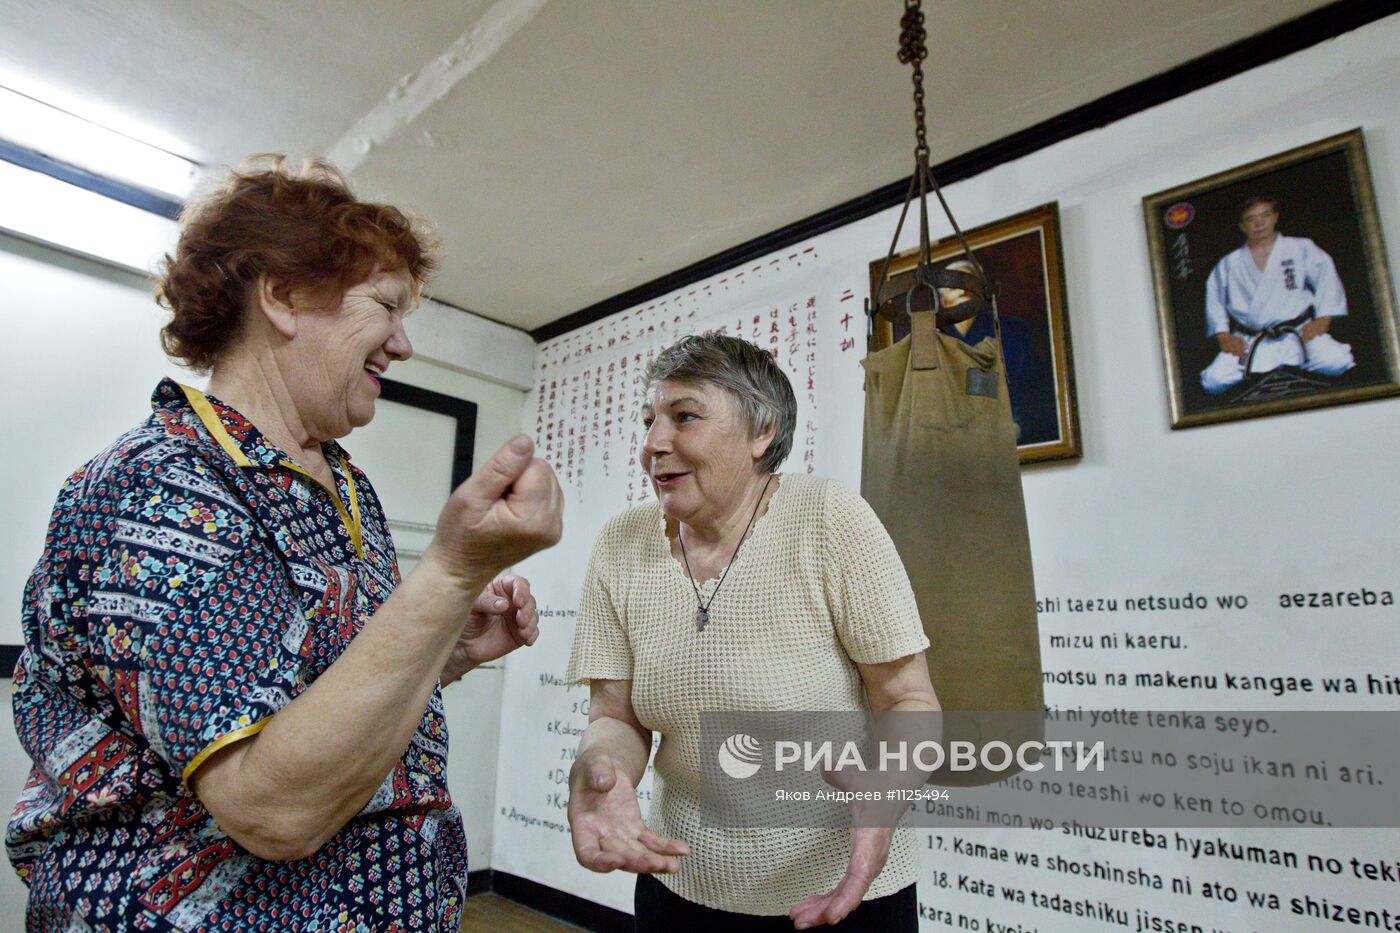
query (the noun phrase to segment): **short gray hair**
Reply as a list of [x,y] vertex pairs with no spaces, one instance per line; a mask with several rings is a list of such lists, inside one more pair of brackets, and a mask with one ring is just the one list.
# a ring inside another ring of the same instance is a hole
[[643,381],[646,388],[659,381],[670,380],[686,383],[709,383],[727,390],[737,401],[752,438],[771,428],[776,428],[773,439],[757,466],[765,472],[774,472],[791,451],[797,418],[797,402],[790,382],[771,354],[748,341],[711,331],[703,334],[686,336],[660,352],[648,366]]

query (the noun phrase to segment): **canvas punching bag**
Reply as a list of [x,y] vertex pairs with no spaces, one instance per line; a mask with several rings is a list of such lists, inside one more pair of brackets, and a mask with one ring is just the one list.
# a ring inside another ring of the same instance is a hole
[[[912,66],[915,112],[915,168],[889,250],[866,307],[872,326],[877,315],[910,328],[909,337],[866,356],[862,494],[886,526],[909,575],[930,647],[925,653],[931,679],[943,710],[941,740],[951,753],[953,741],[1004,742],[1014,751],[1024,742],[1044,740],[1043,696],[1034,586],[1016,440],[1001,349],[996,290],[967,241],[931,171],[925,116],[922,63],[928,56],[921,0],[904,0],[898,59]],[[963,261],[940,268],[933,267],[927,203],[929,191],[936,196],[962,248]],[[901,288],[889,278],[901,230],[915,201],[920,221],[918,262]],[[1019,767],[962,769],[945,765],[931,776],[931,784],[970,786],[993,783],[1015,774]],[[990,313],[995,335],[972,347],[938,329]],[[1012,760],[1032,763],[1037,756],[1023,754]]]
[[[861,492],[889,531],[911,580],[930,647],[926,654],[931,679],[945,713],[943,740],[1006,741],[1014,750],[1020,742],[1043,740],[1043,695],[1034,583],[1014,425],[998,343],[989,337],[973,347],[935,328],[935,310],[910,313],[911,335],[865,357],[865,423]],[[1017,773],[1016,767],[1003,771],[937,772],[931,783],[962,786],[992,783]]]

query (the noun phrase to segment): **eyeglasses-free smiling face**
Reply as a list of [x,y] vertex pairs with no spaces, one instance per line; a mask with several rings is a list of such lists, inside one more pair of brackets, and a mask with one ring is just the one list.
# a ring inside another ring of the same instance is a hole
[[756,475],[756,466],[772,440],[771,429],[754,439],[736,401],[726,389],[712,384],[663,380],[650,385],[641,414],[646,430],[641,465],[651,481],[665,516],[692,525],[710,522],[726,514],[743,496]]
[[1273,205],[1267,202],[1258,202],[1242,213],[1239,226],[1250,242],[1264,242],[1274,235],[1279,217],[1277,210]]
[[298,407],[312,436],[322,439],[341,437],[372,420],[380,387],[379,378],[393,362],[410,359],[413,349],[404,328],[404,319],[414,301],[411,278],[405,270],[377,273],[346,290],[338,307],[299,311],[297,326],[299,394]]

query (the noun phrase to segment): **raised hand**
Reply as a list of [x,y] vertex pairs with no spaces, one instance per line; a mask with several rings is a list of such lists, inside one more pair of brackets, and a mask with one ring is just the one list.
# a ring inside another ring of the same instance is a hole
[[562,532],[563,495],[552,469],[542,460],[533,457],[533,443],[526,435],[515,436],[481,467],[453,491],[439,516],[437,532],[422,560],[468,590],[473,600],[484,583],[518,561],[558,542]]
[[476,666],[499,658],[519,647],[532,645],[538,637],[538,613],[529,583],[524,577],[508,575],[496,578],[478,597],[459,636],[441,676],[441,681],[444,686],[456,680]]
[[575,855],[580,865],[597,872],[620,870],[648,874],[671,873],[679,870],[678,858],[689,854],[689,848],[684,842],[659,836],[649,829],[642,820],[634,786],[608,756],[585,754],[576,761],[571,774],[568,816]]

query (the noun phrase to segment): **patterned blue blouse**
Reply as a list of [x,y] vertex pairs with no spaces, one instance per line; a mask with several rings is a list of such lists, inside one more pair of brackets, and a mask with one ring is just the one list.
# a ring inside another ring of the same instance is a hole
[[323,446],[337,483],[333,494],[227,405],[167,379],[154,391],[152,415],[71,477],[58,496],[41,559],[26,585],[22,619],[26,645],[15,674],[13,707],[19,737],[35,763],[7,829],[9,857],[30,888],[27,918],[30,931],[140,930],[147,931],[457,931],[468,865],[462,823],[446,788],[447,730],[439,691],[435,691],[408,749],[365,808],[312,857],[282,862],[257,859],[226,836],[188,788],[187,778],[214,750],[254,734],[336,660],[401,579],[383,511],[366,478],[334,441]]

